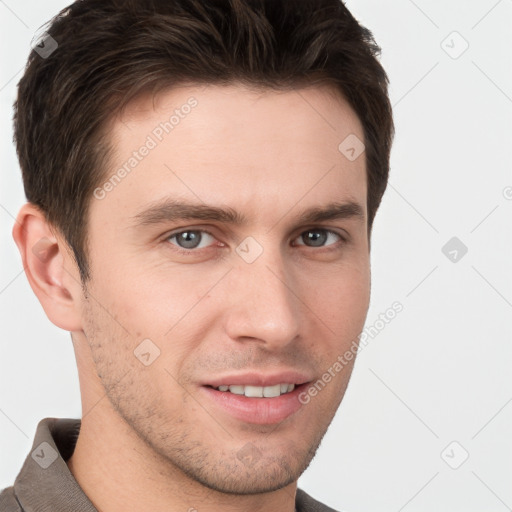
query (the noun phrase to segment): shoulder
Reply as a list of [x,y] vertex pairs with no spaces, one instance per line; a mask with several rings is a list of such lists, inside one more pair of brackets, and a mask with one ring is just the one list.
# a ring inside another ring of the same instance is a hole
[[296,499],[296,506],[298,512],[340,512],[325,505],[318,501],[313,498],[300,488],[297,488]]
[[23,512],[23,510],[19,504],[15,496],[13,486],[0,490],[0,512]]

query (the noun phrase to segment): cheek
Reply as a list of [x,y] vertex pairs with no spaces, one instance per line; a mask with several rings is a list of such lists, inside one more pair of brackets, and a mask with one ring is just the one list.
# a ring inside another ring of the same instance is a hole
[[[161,389],[168,388],[170,376],[166,369],[173,375],[177,375],[183,362],[201,339],[198,333],[210,319],[213,312],[208,316],[198,316],[198,311],[202,311],[207,299],[202,300],[201,307],[196,307],[211,286],[207,279],[200,280],[199,274],[192,280],[173,272],[165,272],[139,267],[128,272],[126,268],[112,270],[107,279],[99,280],[93,294],[103,306],[100,310],[103,333],[109,332],[116,340],[116,350],[124,353],[123,364],[145,373],[139,377],[144,381],[146,374],[152,374],[156,392],[159,384]],[[135,356],[148,353],[154,362],[143,368]],[[109,352],[112,356],[114,348]]]
[[[162,336],[172,325],[172,320],[178,313],[186,299],[183,294],[182,284],[177,279],[171,280],[171,274],[163,274],[158,278],[151,272],[139,265],[133,264],[129,261],[121,262],[117,260],[120,264],[116,265],[105,266],[96,278],[95,297],[98,301],[110,314],[113,320],[121,324],[132,336],[137,338],[141,337]],[[112,262],[117,261],[113,257]]]
[[331,273],[328,279],[318,279],[318,286],[312,288],[310,282],[307,289],[308,299],[307,303],[329,329],[328,332],[335,343],[346,342],[359,335],[364,325],[369,305],[370,295],[370,279],[369,268],[364,265],[343,269]]

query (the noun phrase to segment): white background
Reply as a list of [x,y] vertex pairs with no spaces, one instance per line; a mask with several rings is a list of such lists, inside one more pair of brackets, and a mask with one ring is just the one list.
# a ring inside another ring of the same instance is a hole
[[[512,271],[512,0],[348,0],[346,5],[360,22],[371,30],[382,49],[382,62],[389,75],[396,128],[389,185],[375,223],[372,245],[372,300],[366,325],[371,325],[397,300],[405,307],[360,353],[347,394],[313,463],[298,483],[302,488],[330,506],[351,512],[388,511],[502,512],[512,508],[512,378]],[[0,309],[1,313],[0,402],[0,489],[12,484],[31,446],[37,422],[44,417],[81,417],[77,371],[69,333],[51,325],[28,283],[10,230],[24,198],[20,171],[12,142],[11,116],[16,86],[27,58],[31,39],[41,25],[70,2],[54,0],[38,1],[0,1],[1,62],[0,89],[1,170],[0,177]],[[444,255],[441,249],[454,235],[468,247],[468,253],[455,264]],[[470,457],[457,469],[449,468],[465,453]],[[463,47],[464,39],[470,46],[459,58],[454,58]],[[451,446],[443,460],[442,451],[453,441],[459,443]]]

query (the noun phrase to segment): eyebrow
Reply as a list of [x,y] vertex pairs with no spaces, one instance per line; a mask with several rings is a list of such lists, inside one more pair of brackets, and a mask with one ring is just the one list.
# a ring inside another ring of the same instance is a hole
[[[135,227],[152,225],[181,220],[191,220],[214,221],[227,224],[238,225],[248,224],[247,216],[229,207],[221,207],[205,204],[185,202],[171,198],[167,198],[161,201],[150,205],[132,217]],[[364,210],[361,205],[353,201],[335,202],[305,210],[298,216],[297,221],[302,224],[307,224],[331,220],[354,219],[361,221],[365,220]]]

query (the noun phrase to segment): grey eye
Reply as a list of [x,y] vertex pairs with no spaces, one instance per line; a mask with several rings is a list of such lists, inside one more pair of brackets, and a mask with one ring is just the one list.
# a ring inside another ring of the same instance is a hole
[[209,237],[213,238],[214,237],[205,231],[201,230],[186,230],[174,234],[168,237],[169,242],[174,238],[177,242],[172,245],[176,245],[181,248],[186,249],[197,249],[203,241]]

